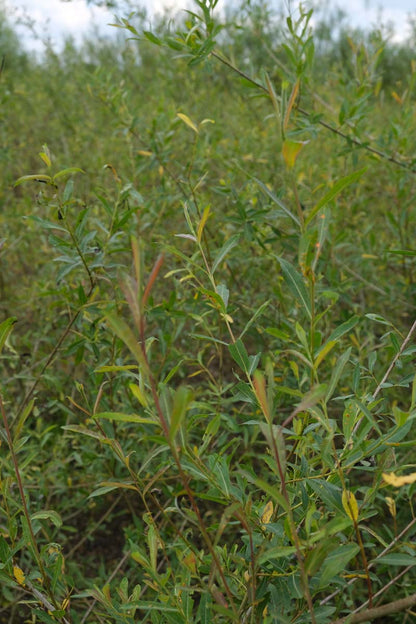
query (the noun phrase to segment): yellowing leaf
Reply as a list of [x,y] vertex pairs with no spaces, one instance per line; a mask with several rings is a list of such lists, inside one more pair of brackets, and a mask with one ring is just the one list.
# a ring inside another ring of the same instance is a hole
[[283,143],[282,152],[285,163],[290,169],[293,168],[298,155],[303,146],[309,142],[307,141],[293,141],[286,139]]
[[197,232],[197,236],[198,242],[201,242],[202,236],[203,231],[206,223],[210,215],[210,207],[209,205],[205,207],[201,220],[199,224]]
[[153,156],[153,152],[146,150],[138,150],[137,154],[148,157]]
[[342,496],[342,502],[344,510],[353,522],[357,522],[359,514],[357,501],[354,494],[350,491],[344,489]]
[[51,166],[51,157],[50,152],[48,147],[45,143],[42,147],[43,151],[39,153],[40,157],[47,166],[49,169]]
[[19,566],[15,565],[13,567],[13,573],[16,580],[20,585],[24,586],[25,580],[25,576],[22,570]]
[[197,127],[191,119],[186,115],[182,113],[177,113],[177,117],[178,117],[189,127],[196,133],[199,134],[198,128]]
[[255,394],[259,404],[266,419],[268,423],[271,423],[271,417],[267,398],[265,378],[260,371],[256,370],[253,377],[253,382]]
[[396,506],[395,501],[393,498],[389,497],[385,497],[386,502],[390,513],[393,518],[397,517],[396,516]]
[[148,406],[148,402],[146,397],[142,390],[141,389],[137,384],[131,383],[129,387],[132,393],[142,406],[146,408]]
[[392,96],[395,100],[397,102],[401,105],[403,104],[402,98],[394,91],[392,91]]
[[195,554],[192,552],[183,558],[182,562],[188,569],[191,573],[195,574],[196,572],[196,559]]
[[263,524],[268,524],[270,521],[273,514],[274,509],[272,500],[271,502],[270,500],[266,505],[263,511],[263,513],[261,517],[261,520]]
[[400,477],[395,475],[395,473],[383,473],[382,476],[384,480],[387,484],[392,485],[395,487],[400,487],[404,485],[411,484],[416,482],[416,472]]
[[286,130],[289,122],[291,112],[299,92],[300,83],[299,78],[293,86],[291,94],[289,100],[286,112],[285,114],[283,126],[284,130]]
[[102,592],[107,600],[107,601],[111,603],[110,585],[109,584],[105,584],[102,590]]

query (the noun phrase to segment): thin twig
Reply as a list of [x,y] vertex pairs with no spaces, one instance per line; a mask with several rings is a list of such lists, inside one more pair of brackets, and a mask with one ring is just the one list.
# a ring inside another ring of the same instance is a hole
[[[377,396],[381,390],[384,384],[388,378],[396,363],[402,354],[416,328],[416,322],[415,320],[407,335],[404,339],[399,350],[396,354],[387,370],[372,396],[374,400]],[[362,420],[363,420],[364,416],[362,416],[355,425],[353,430],[353,434],[356,433]]]
[[341,618],[332,622],[332,624],[357,624],[370,621],[379,618],[386,618],[386,616],[406,610],[416,605],[416,593],[410,596],[374,608],[368,609],[363,612]]
[[[72,327],[78,318],[84,306],[81,306],[76,312],[65,328],[58,341],[55,345],[38,375],[19,405],[14,419],[12,425],[16,423],[23,412],[24,409],[33,395],[42,377],[56,356],[58,351],[68,335]],[[87,302],[93,291],[94,287],[92,284],[86,296]]]
[[[367,144],[354,137],[350,136],[319,118],[317,122],[320,126],[342,138],[348,142],[369,152],[376,156],[394,164],[411,172],[416,174],[416,169],[413,168],[406,163]],[[231,62],[221,55],[212,50],[211,55],[225,65],[231,69],[240,76],[269,95],[269,92],[266,87],[235,66]],[[300,107],[296,107],[296,110],[302,115],[309,118],[312,114]]]
[[[414,567],[413,565],[409,565],[393,578],[377,592],[372,596],[373,600],[377,599],[380,596],[390,587],[395,584],[398,580]],[[359,612],[363,609],[370,605],[368,600],[365,602],[356,609],[349,614],[352,615]]]
[[378,386],[373,394],[374,400],[379,393],[383,385],[386,381],[395,365],[397,361],[402,354],[410,339],[413,333],[416,329],[416,320],[412,326],[407,335],[403,341],[401,346],[399,350],[393,359],[390,365]]
[[[388,545],[368,566],[369,570],[375,566],[377,562],[377,560],[383,556],[393,548],[400,540],[413,526],[416,522],[416,518],[413,518],[412,520]],[[345,589],[345,587],[338,589],[320,601],[320,607],[327,603]],[[347,587],[353,584],[357,581],[357,577],[348,580]]]

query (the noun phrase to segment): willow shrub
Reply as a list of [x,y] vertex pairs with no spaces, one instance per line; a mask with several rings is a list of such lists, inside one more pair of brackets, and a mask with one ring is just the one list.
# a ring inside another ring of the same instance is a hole
[[[353,45],[349,80],[339,67],[331,66],[328,84],[318,85],[310,11],[289,19],[274,44],[265,36],[265,53],[276,60],[275,75],[244,67],[232,54],[233,28],[239,25],[237,50],[253,47],[251,24],[223,23],[215,18],[215,0],[198,0],[177,31],[142,32],[127,18],[118,24],[139,40],[143,58],[154,57],[174,80],[176,64],[189,63],[181,78],[192,98],[159,109],[150,128],[140,127],[139,106],[121,86],[115,88],[98,72],[93,78],[125,138],[129,156],[120,169],[109,161],[105,167],[114,185],[82,197],[82,167],[57,168],[47,145],[41,150],[42,172],[19,177],[17,189],[37,188],[36,209],[28,222],[53,257],[58,273],[40,291],[51,302],[37,346],[41,354],[35,374],[13,375],[15,316],[0,325],[0,344],[8,370],[1,401],[5,453],[2,462],[1,576],[5,609],[44,622],[357,622],[382,617],[399,622],[415,604],[412,494],[415,480],[412,432],[416,398],[412,358],[412,249],[408,240],[412,211],[414,165],[404,150],[415,139],[410,127],[413,75],[401,100],[400,114],[385,116],[380,96],[377,46]],[[373,205],[375,195],[382,190],[395,201]],[[222,96],[225,119],[209,95]],[[191,90],[199,71],[202,98]]]

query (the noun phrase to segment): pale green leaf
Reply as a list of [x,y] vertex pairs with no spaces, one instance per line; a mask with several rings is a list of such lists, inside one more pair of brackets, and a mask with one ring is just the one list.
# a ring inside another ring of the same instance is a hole
[[343,190],[350,185],[359,180],[366,171],[368,167],[365,167],[337,181],[334,185],[314,207],[311,211],[307,218],[305,222],[305,226],[307,226],[318,212],[327,204],[331,201]]
[[283,275],[288,286],[291,291],[300,304],[301,304],[309,319],[312,317],[310,297],[302,275],[298,273],[291,263],[281,257],[277,257],[282,269]]

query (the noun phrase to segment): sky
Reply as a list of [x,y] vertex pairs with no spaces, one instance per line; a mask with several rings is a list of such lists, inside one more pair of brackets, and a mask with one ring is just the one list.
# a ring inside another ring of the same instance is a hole
[[[58,51],[66,34],[70,34],[79,40],[93,28],[97,29],[102,34],[114,32],[113,28],[107,25],[115,21],[113,12],[87,4],[86,0],[74,0],[70,1],[54,0],[0,0],[5,6],[7,14],[11,23],[16,24],[23,19],[28,18],[33,21],[35,31],[43,36],[49,36],[55,49]],[[338,4],[348,13],[353,25],[362,26],[379,24],[381,14],[383,23],[390,22],[394,25],[396,33],[395,40],[405,39],[407,17],[410,12],[416,17],[416,0],[348,0],[348,5],[342,0],[329,0],[329,6]],[[163,11],[164,6],[177,10],[184,8],[187,4],[187,0],[137,0],[138,4],[147,8],[149,15],[153,12]],[[22,38],[23,45],[28,49],[41,52],[44,46],[41,39],[34,38],[29,29],[19,26],[17,30]],[[294,8],[300,0],[282,0]],[[218,7],[224,6],[228,0],[220,0]],[[303,2],[307,6],[307,0]]]

